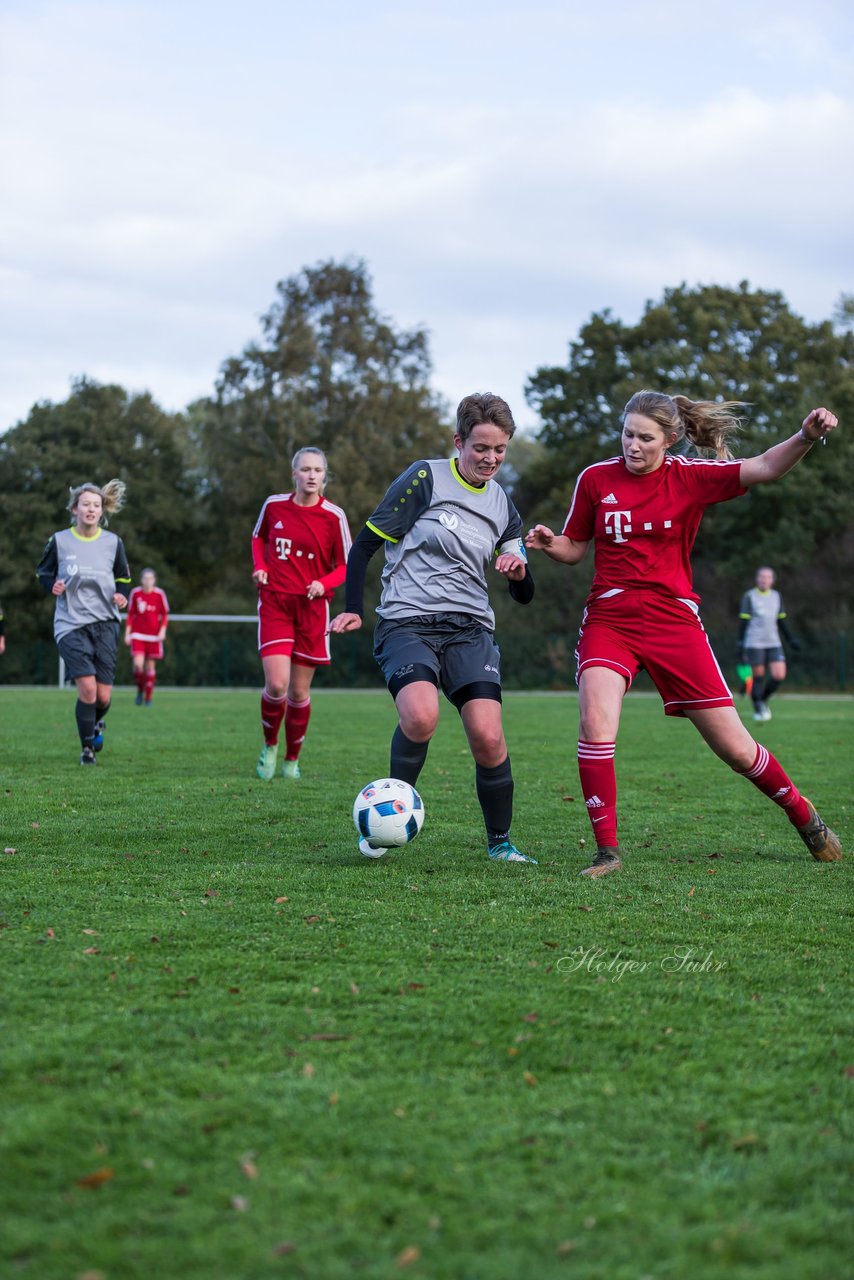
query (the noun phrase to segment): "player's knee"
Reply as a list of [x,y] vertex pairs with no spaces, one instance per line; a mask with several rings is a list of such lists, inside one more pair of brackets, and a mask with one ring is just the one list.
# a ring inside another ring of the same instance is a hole
[[438,723],[438,708],[434,709],[427,707],[410,707],[399,711],[400,725],[403,732],[408,739],[413,742],[422,743],[432,738]]
[[265,693],[269,698],[279,700],[285,697],[288,691],[288,686],[286,682],[280,681],[272,681],[268,679],[265,685]]
[[747,744],[740,744],[736,747],[728,745],[720,748],[717,752],[726,763],[737,773],[746,773],[752,768],[756,758],[756,743],[750,738]]

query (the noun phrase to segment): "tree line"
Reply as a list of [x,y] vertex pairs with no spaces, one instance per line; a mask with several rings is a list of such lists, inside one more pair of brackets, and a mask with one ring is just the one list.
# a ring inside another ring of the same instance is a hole
[[[249,536],[265,495],[290,487],[290,457],[303,444],[318,444],[330,458],[329,496],[346,510],[355,534],[391,479],[414,459],[451,453],[454,409],[432,390],[428,332],[401,329],[377,309],[366,264],[328,261],[281,281],[254,341],[223,363],[214,391],[177,414],[163,411],[153,397],[80,377],[62,403],[42,402],[0,438],[0,505],[6,537],[0,586],[10,640],[1,675],[7,681],[34,679],[33,651],[51,636],[52,606],[35,583],[34,568],[48,534],[63,525],[69,485],[120,476],[128,485],[128,503],[113,525],[125,542],[134,572],[153,564],[176,612],[250,613],[256,597],[250,580]],[[576,476],[584,466],[619,450],[620,410],[634,391],[647,387],[745,403],[745,426],[736,451],[746,457],[793,432],[811,407],[826,403],[839,415],[843,429],[781,481],[707,513],[695,551],[695,578],[707,627],[716,637],[734,636],[738,600],[762,562],[776,567],[795,631],[816,649],[847,626],[854,575],[854,524],[849,493],[854,457],[854,371],[854,299],[843,296],[833,318],[810,324],[792,312],[781,293],[752,289],[745,281],[736,290],[716,285],[668,288],[630,325],[606,311],[593,314],[569,345],[566,364],[536,368],[526,386],[526,399],[539,418],[535,434],[515,437],[502,476],[525,520],[561,524]],[[541,558],[534,565],[539,590],[531,611],[515,609],[496,591],[497,623],[509,685],[570,686],[575,635],[592,565],[570,572]],[[365,640],[348,655],[348,678],[377,683]]]

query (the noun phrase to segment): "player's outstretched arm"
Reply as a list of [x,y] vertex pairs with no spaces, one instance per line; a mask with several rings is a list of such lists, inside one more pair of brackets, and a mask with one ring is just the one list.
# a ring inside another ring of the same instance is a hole
[[816,441],[826,439],[828,434],[838,426],[838,418],[824,406],[812,410],[803,421],[800,431],[789,439],[776,444],[761,454],[741,462],[739,479],[742,486],[747,487],[776,480],[789,472],[804,456]]
[[587,550],[589,542],[577,542],[564,535],[557,535],[549,528],[542,524],[537,524],[526,534],[525,545],[530,550],[540,550],[556,562],[572,565],[580,562]]

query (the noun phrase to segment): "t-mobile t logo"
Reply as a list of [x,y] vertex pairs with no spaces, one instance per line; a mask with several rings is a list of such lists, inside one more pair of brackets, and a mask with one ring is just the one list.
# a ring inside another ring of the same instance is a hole
[[627,538],[622,535],[632,533],[631,516],[631,511],[609,511],[604,512],[606,534],[613,534],[614,540],[619,543],[626,542]]

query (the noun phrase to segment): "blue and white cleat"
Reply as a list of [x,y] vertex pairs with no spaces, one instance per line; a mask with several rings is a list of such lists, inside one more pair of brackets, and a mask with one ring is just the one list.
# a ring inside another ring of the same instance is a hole
[[95,731],[92,742],[92,747],[95,752],[99,752],[103,749],[104,741],[104,735],[105,721],[102,719],[95,723]]
[[488,852],[489,859],[494,861],[527,863],[538,866],[537,860],[523,854],[507,839],[489,847]]
[[372,845],[367,839],[363,838],[359,840],[359,851],[366,857],[375,860],[384,856],[388,851],[388,847],[377,846]]
[[285,759],[282,763],[281,773],[284,778],[297,780],[301,777],[298,761]]

